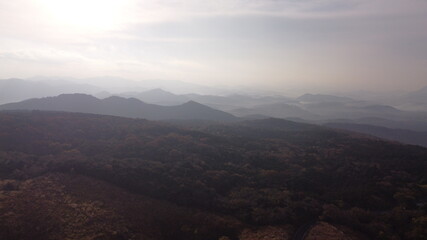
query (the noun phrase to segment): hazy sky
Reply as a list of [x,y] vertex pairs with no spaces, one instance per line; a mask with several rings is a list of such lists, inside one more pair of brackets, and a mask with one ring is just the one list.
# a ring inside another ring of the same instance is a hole
[[209,85],[248,86],[279,90],[293,88],[328,89],[362,89],[373,90],[414,89],[427,85],[427,0],[214,0],[210,1],[192,0],[0,0],[0,78],[19,77],[30,77],[39,75],[80,77],[115,76],[133,79],[160,79],[179,80]]

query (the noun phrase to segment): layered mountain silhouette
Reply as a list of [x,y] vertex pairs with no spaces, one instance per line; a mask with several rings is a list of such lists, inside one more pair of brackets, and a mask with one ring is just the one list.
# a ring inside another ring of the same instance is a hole
[[192,100],[193,101],[224,111],[228,111],[239,108],[246,107],[251,107],[266,104],[282,103],[295,102],[295,100],[281,96],[258,97],[252,96],[235,94],[226,96],[208,95],[197,94],[193,93],[189,94],[175,94],[160,88],[156,88],[148,91],[140,92],[130,92],[118,94],[118,96],[136,98],[144,102],[153,104],[164,105],[178,105]]
[[335,95],[317,94],[305,94],[297,98],[298,101],[303,102],[351,102],[355,101],[354,99],[346,97],[334,96]]
[[408,93],[400,97],[401,98],[394,99],[393,103],[402,107],[418,111],[427,111],[427,85],[426,87],[419,89],[419,90]]
[[180,105],[172,106],[163,106],[145,103],[135,98],[126,98],[115,96],[109,97],[102,100],[87,94],[63,94],[59,96],[25,100],[21,102],[5,104],[0,106],[0,110],[37,110],[54,111],[77,112],[97,114],[136,118],[143,118],[151,120],[169,120],[173,119],[184,120],[190,119],[220,121],[232,121],[237,119],[235,116],[192,101]]
[[311,119],[315,119],[318,117],[314,114],[301,108],[301,107],[289,104],[283,103],[276,103],[272,104],[260,105],[255,107],[249,108],[241,108],[230,111],[237,116],[248,116],[261,115],[268,116],[276,118],[294,118]]
[[159,88],[158,88],[147,91],[136,93],[128,93],[120,94],[120,96],[127,97],[133,97],[138,99],[144,102],[149,103],[161,105],[175,105],[182,104],[191,100],[183,95],[177,95]]

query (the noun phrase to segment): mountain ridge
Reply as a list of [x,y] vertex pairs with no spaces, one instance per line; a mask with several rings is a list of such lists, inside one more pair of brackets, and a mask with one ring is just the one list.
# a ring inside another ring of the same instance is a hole
[[180,105],[172,106],[163,106],[146,103],[135,98],[125,98],[117,96],[113,96],[102,99],[97,98],[87,94],[62,94],[55,97],[37,98],[25,100],[21,102],[0,105],[0,110],[36,110],[55,111],[76,112],[100,114],[136,118],[144,118],[152,120],[187,119],[194,119],[218,121],[232,121],[238,118],[228,113],[217,110],[193,101],[188,102]]

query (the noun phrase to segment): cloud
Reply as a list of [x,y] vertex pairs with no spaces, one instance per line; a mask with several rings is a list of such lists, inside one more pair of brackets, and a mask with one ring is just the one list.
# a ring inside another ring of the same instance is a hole
[[62,64],[72,62],[80,62],[88,60],[75,53],[62,51],[53,49],[32,49],[30,50],[4,51],[0,52],[0,60],[7,60],[27,62],[32,62],[54,64]]
[[171,21],[201,17],[226,15],[231,16],[254,15],[309,19],[318,18],[366,17],[370,16],[397,15],[415,13],[426,13],[427,2],[422,0],[407,1],[399,0],[297,0],[225,0],[211,1],[189,0],[176,0],[172,1],[156,0],[134,1],[135,12],[139,12],[134,20],[139,23],[146,22]]
[[[372,77],[380,85],[393,81],[397,82],[405,76],[414,76],[409,82],[418,84],[426,78],[422,65],[427,62],[427,32],[425,25],[427,18],[427,0],[221,0],[211,1],[189,0],[122,0],[114,18],[98,29],[99,19],[83,27],[85,18],[91,21],[91,10],[96,18],[97,11],[86,9],[84,16],[73,24],[74,16],[79,19],[80,14],[71,12],[60,22],[61,13],[50,14],[62,0],[17,0],[12,1],[0,0],[0,60],[3,67],[2,76],[13,77],[14,71],[28,75],[77,75],[81,76],[114,75],[136,79],[150,78],[176,79],[197,82],[203,81],[214,83],[218,81],[227,84],[290,85],[297,84],[332,86],[342,80],[346,86],[356,85],[357,81],[368,85]],[[77,0],[69,4],[88,4],[93,9],[102,2],[116,0]],[[47,3],[57,1],[52,8],[45,8]],[[57,11],[67,11],[66,7]],[[70,9],[79,9],[77,5]]]

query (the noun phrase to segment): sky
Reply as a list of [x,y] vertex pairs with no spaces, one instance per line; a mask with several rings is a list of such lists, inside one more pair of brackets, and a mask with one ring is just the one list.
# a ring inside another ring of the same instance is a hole
[[327,90],[334,91],[364,90],[375,91],[414,90],[427,85],[427,0],[218,0],[214,1],[186,0],[0,0],[0,78],[46,76],[57,76],[83,78],[102,76],[112,76],[137,80],[153,79],[176,80],[210,86],[245,87],[282,91],[293,89]]

